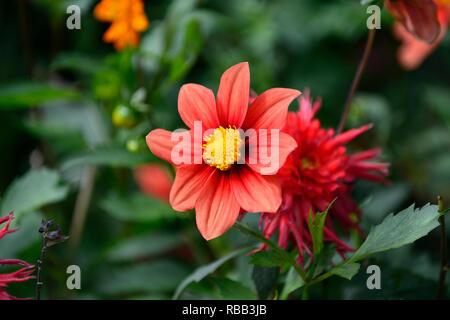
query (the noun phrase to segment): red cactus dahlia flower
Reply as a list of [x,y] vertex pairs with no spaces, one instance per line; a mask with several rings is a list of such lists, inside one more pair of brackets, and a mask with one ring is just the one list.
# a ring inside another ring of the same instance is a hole
[[[287,156],[296,146],[295,140],[286,133],[278,132],[285,124],[289,104],[301,93],[297,90],[278,88],[270,89],[259,96],[249,105],[250,75],[248,63],[241,63],[228,69],[222,76],[216,100],[212,91],[200,85],[188,84],[181,88],[178,99],[178,110],[181,117],[190,130],[183,133],[189,136],[180,143],[176,134],[160,129],[156,129],[149,133],[146,139],[150,150],[157,156],[178,166],[175,180],[170,193],[170,203],[175,210],[185,211],[195,207],[197,227],[204,238],[208,240],[219,236],[229,229],[235,222],[241,209],[252,212],[276,212],[282,201],[280,185],[273,172],[263,172],[269,166],[261,156],[261,149],[268,149],[277,153],[278,168],[282,166]],[[183,162],[174,161],[174,154],[176,157],[181,146]],[[280,139],[272,139],[275,135]]]
[[[30,275],[34,272],[34,266],[29,264],[24,261],[16,259],[0,259],[0,265],[18,265],[24,267],[12,273],[2,274],[0,272],[0,300],[23,300],[10,295],[3,289],[10,283],[26,281],[35,277]],[[0,225],[6,222],[6,224],[0,231],[0,239],[5,235],[14,232],[18,229],[12,230],[8,230],[10,224],[13,218],[13,214],[12,212],[4,218],[0,218]],[[31,299],[30,297],[25,299]]]
[[320,100],[313,103],[308,92],[299,99],[300,110],[296,112],[289,112],[286,126],[282,130],[296,139],[298,146],[288,157],[283,167],[279,170],[278,175],[282,186],[283,196],[283,203],[277,213],[264,213],[261,218],[264,235],[269,238],[278,230],[279,238],[278,242],[281,247],[286,248],[289,238],[292,236],[299,251],[298,261],[302,264],[304,251],[312,256],[311,248],[312,244],[311,236],[308,229],[308,221],[310,210],[313,214],[325,211],[333,199],[337,198],[331,207],[324,229],[324,241],[336,242],[338,252],[343,256],[344,252],[354,250],[338,238],[334,230],[330,217],[337,221],[346,230],[353,228],[358,229],[357,223],[351,218],[351,214],[361,215],[357,203],[350,197],[351,183],[358,179],[363,179],[381,182],[385,181],[383,177],[388,174],[387,168],[390,164],[370,162],[366,161],[375,158],[380,154],[379,148],[351,155],[347,154],[345,144],[372,127],[369,124],[358,129],[353,129],[338,135],[334,135],[334,130],[321,128],[319,120],[313,118],[321,106]]

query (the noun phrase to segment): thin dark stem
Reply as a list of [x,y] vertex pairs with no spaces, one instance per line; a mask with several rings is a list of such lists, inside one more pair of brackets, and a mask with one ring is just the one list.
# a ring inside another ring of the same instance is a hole
[[356,73],[352,83],[352,85],[346,101],[345,106],[337,130],[336,134],[341,133],[344,128],[346,119],[350,110],[350,109],[354,95],[357,89],[363,73],[365,69],[372,47],[376,29],[371,29],[369,32],[364,52]]
[[36,292],[36,300],[40,300],[40,291],[42,287],[43,283],[41,278],[42,276],[42,267],[45,255],[45,251],[47,248],[47,240],[46,233],[44,233],[43,236],[43,245],[42,247],[40,259],[37,261],[38,269],[37,279]]
[[[441,265],[438,285],[437,294],[437,299],[443,299],[443,292],[445,281],[447,269],[447,253],[446,236],[445,215],[441,215],[439,218],[440,226],[440,235],[441,233],[440,242],[440,247]],[[438,196],[438,207],[439,212],[444,212],[443,204],[443,200],[441,196]]]

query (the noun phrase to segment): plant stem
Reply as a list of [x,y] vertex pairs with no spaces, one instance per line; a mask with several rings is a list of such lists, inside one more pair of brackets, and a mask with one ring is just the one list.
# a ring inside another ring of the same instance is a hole
[[47,248],[47,240],[46,233],[44,233],[43,236],[43,246],[42,246],[40,259],[37,261],[38,269],[37,279],[36,292],[36,300],[40,300],[40,291],[43,284],[41,277],[42,275],[42,267],[45,255],[45,251]]
[[80,183],[80,189],[77,197],[71,225],[70,234],[69,246],[70,250],[70,255],[72,258],[75,253],[79,243],[84,226],[85,221],[94,186],[95,180],[95,175],[97,170],[97,166],[86,166],[84,169],[82,179]]
[[369,32],[364,52],[356,73],[354,78],[352,84],[350,91],[347,98],[343,112],[337,129],[336,134],[340,134],[344,128],[346,119],[350,110],[350,109],[354,95],[357,89],[363,73],[367,64],[368,58],[369,58],[372,47],[376,29],[371,29]]
[[[443,292],[445,281],[447,269],[447,255],[446,236],[445,215],[441,215],[439,218],[440,226],[440,247],[441,265],[437,293],[437,299],[443,299]],[[444,210],[443,206],[443,200],[441,196],[438,196],[438,210],[441,214]]]
[[294,258],[291,257],[288,253],[273,242],[262,235],[258,232],[247,226],[237,221],[232,228],[238,231],[259,241],[264,243],[271,248],[276,252],[287,262],[292,266],[302,279],[307,284],[307,278],[306,274],[297,263]]

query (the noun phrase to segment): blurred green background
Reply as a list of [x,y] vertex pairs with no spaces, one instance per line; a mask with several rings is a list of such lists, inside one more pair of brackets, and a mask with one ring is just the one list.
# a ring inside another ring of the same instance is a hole
[[[367,38],[366,9],[358,0],[227,0],[158,0],[144,1],[150,27],[142,35],[139,49],[119,52],[102,41],[102,35],[109,25],[95,20],[92,9],[98,1],[34,0],[0,1],[0,28],[1,32],[0,69],[0,218],[14,208],[19,231],[0,240],[0,258],[21,258],[34,264],[40,254],[41,240],[37,231],[41,218],[54,219],[66,234],[70,231],[80,187],[88,180],[93,189],[85,221],[79,229],[81,240],[49,248],[45,263],[43,297],[49,299],[96,299],[127,298],[170,299],[181,281],[197,268],[253,243],[233,230],[210,242],[203,240],[197,231],[193,213],[175,213],[168,205],[141,193],[133,178],[133,168],[142,163],[158,162],[145,145],[144,136],[154,128],[175,129],[183,126],[177,111],[177,94],[182,84],[192,82],[203,84],[216,92],[221,74],[229,67],[243,61],[250,63],[252,89],[260,93],[272,87],[309,88],[313,97],[321,96],[324,104],[318,115],[323,126],[336,127]],[[397,42],[391,32],[392,17],[383,9],[381,29],[376,32],[374,47],[347,122],[347,129],[374,122],[374,128],[351,144],[351,152],[378,146],[383,148],[382,160],[391,162],[390,187],[358,182],[353,193],[363,208],[363,229],[367,231],[389,213],[398,211],[414,202],[418,205],[434,202],[438,193],[450,202],[450,35],[446,37],[433,54],[415,72],[401,70],[396,60]],[[439,234],[435,232],[411,246],[378,256],[374,260],[382,269],[382,291],[368,291],[365,285],[366,275],[363,269],[353,281],[334,278],[311,288],[310,298],[329,299],[394,298],[434,298],[439,266]],[[230,260],[200,282],[190,284],[180,298],[256,298],[265,296],[252,280],[260,271],[272,282],[281,283],[285,276],[273,270],[257,270],[249,264],[247,255]],[[71,264],[80,265],[82,272],[82,289],[70,291],[66,287],[66,267]],[[132,128],[125,128],[112,121],[113,109],[122,104],[132,111]],[[81,30],[68,30],[66,8],[75,3],[82,9]],[[22,297],[34,296],[34,282],[10,285],[7,292]],[[248,215],[245,220],[256,227],[258,216]]]

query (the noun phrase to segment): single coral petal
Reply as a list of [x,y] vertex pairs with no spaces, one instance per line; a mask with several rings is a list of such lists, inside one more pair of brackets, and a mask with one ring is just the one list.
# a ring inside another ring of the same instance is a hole
[[[246,160],[247,165],[257,173],[265,175],[272,175],[277,173],[279,169],[283,166],[289,154],[297,148],[297,143],[293,137],[286,133],[282,132],[273,132],[266,130],[259,130],[257,134],[249,136],[249,147],[248,145],[249,154]],[[256,142],[255,135],[257,138],[257,144]]]
[[182,166],[177,171],[175,180],[170,193],[170,203],[173,208],[178,211],[185,211],[194,208],[197,199],[202,191],[205,187],[209,178],[218,170],[208,165],[192,165],[190,166]]
[[133,173],[135,180],[142,192],[152,197],[154,197],[164,202],[169,202],[169,196],[173,180],[172,176],[167,168],[161,165],[155,164],[149,164],[141,166],[135,168]]
[[146,136],[146,141],[149,148],[154,155],[174,165],[191,164],[202,163],[201,158],[201,143],[195,143],[194,138],[190,131],[185,130],[177,132],[172,132],[161,129],[155,129]]
[[225,71],[221,78],[220,84],[217,96],[217,112],[220,124],[224,127],[233,126],[240,128],[245,118],[248,107],[250,84],[250,73],[248,63],[244,62],[234,66]]
[[439,37],[433,44],[429,44],[425,42],[417,40],[414,36],[409,33],[402,24],[398,23],[394,23],[393,30],[394,34],[402,43],[398,50],[397,55],[398,60],[400,64],[403,68],[407,70],[411,70],[415,69],[421,65],[422,63],[436,48],[445,35],[446,31],[446,27],[442,29],[441,33]]
[[228,172],[212,175],[207,183],[207,187],[203,190],[195,205],[197,226],[201,234],[206,240],[210,240],[221,235],[231,228],[237,219],[240,211],[240,206],[232,191],[230,183],[230,177]]
[[274,88],[266,91],[257,97],[254,102],[250,105],[244,122],[242,126],[243,129],[247,129],[251,128],[256,129],[263,128],[267,129],[271,128],[280,129],[285,125],[289,104],[302,93],[298,90],[281,88]]
[[219,123],[216,110],[216,106],[214,94],[211,90],[203,86],[195,84],[186,84],[181,87],[178,98],[178,110],[182,119],[187,126],[192,129],[194,128],[194,121],[201,121],[203,129],[215,128],[219,127]]
[[237,168],[231,170],[231,186],[234,194],[239,204],[245,211],[252,212],[276,212],[281,204],[282,200],[281,191],[281,187],[276,176],[264,176],[257,173],[246,166],[236,166]]

